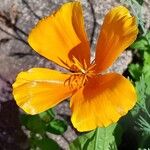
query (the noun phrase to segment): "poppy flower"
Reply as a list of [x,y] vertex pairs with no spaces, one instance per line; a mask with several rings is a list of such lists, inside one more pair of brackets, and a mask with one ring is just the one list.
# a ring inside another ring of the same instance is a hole
[[33,115],[40,113],[48,109],[53,107],[65,99],[70,97],[70,107],[72,112],[71,121],[75,128],[79,131],[87,131],[95,129],[97,127],[105,127],[118,121],[120,117],[126,114],[131,109],[132,109],[136,102],[136,93],[132,84],[123,76],[116,73],[110,73],[104,74],[103,71],[105,71],[129,45],[131,45],[136,38],[138,31],[135,17],[131,16],[127,8],[120,6],[115,7],[108,12],[104,20],[97,43],[96,50],[95,59],[91,64],[90,57],[90,51],[89,42],[84,27],[84,21],[80,2],[70,2],[64,4],[60,9],[51,15],[39,21],[35,28],[31,32],[29,35],[28,41],[31,47],[37,52],[43,56],[68,70],[67,72],[62,72],[46,68],[33,68],[25,72],[19,73],[13,86],[13,94],[17,104],[26,112]]

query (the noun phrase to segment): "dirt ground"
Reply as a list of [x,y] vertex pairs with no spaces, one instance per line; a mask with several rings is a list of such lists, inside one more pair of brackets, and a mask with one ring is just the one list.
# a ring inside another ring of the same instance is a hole
[[[12,92],[11,85],[14,81],[17,74],[21,71],[26,70],[33,67],[44,67],[56,69],[61,71],[61,68],[39,55],[31,49],[26,40],[29,32],[32,28],[43,16],[47,16],[54,10],[59,7],[63,3],[68,1],[66,0],[4,0],[0,0],[0,150],[22,150],[27,148],[28,144],[26,133],[23,132],[19,119],[20,112],[13,99],[11,92]],[[121,5],[120,0],[83,0],[82,2],[84,10],[85,24],[89,39],[91,43],[91,51],[93,57],[94,55],[94,51],[99,30],[103,20],[104,16],[109,9],[114,6]],[[126,50],[109,70],[110,71],[115,71],[121,73],[125,70],[132,59],[132,54],[130,50]],[[71,125],[69,122],[70,126],[63,136],[58,136],[50,134],[49,136],[56,140],[64,150],[68,148],[68,143],[77,137],[77,133],[73,130]],[[68,102],[66,101],[57,106],[56,109],[57,115],[64,118],[69,121],[70,112]],[[150,21],[149,23],[150,14],[146,12],[150,9],[150,5],[147,0],[143,10],[145,19],[147,18],[146,26],[149,27]]]

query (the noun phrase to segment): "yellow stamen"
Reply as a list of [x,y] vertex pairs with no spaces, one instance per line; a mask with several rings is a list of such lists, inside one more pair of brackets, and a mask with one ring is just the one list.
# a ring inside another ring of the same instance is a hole
[[87,72],[82,68],[84,68],[82,64],[73,56],[74,65],[83,73]]

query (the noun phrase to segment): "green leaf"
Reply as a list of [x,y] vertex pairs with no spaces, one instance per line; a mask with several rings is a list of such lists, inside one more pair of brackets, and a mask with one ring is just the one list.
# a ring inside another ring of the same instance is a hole
[[111,144],[110,145],[109,150],[118,150],[118,149],[115,142]]
[[147,50],[148,49],[148,45],[146,40],[145,37],[140,37],[142,38],[137,39],[130,47],[134,49],[143,50]]
[[150,50],[150,46],[148,42],[149,40],[150,42],[150,33],[149,31],[146,35],[139,38],[130,46],[131,48],[141,50],[146,51]]
[[54,120],[55,115],[53,110],[51,109],[48,110],[39,114],[39,117],[45,122],[50,122],[53,118]]
[[141,5],[143,5],[143,2],[145,1],[141,0],[135,0]]
[[143,132],[147,133],[149,132],[150,134],[150,122],[147,120],[150,120],[150,76],[148,76],[142,75],[139,82],[138,80],[136,83],[136,88],[138,96],[138,101],[136,107],[134,107],[134,108],[131,112],[133,116],[137,116],[138,117],[137,124],[137,129]]
[[150,53],[148,52],[144,52],[144,62],[143,69],[143,73],[145,76],[146,77],[150,76]]
[[45,132],[46,128],[45,123],[40,119],[38,115],[29,115],[23,114],[21,117],[21,121],[24,126],[31,131],[37,133],[41,133]]
[[150,150],[150,136],[149,135],[145,136],[147,135],[143,136],[139,144],[140,149],[139,147],[138,150]]
[[[149,120],[148,120],[145,118],[141,116],[138,118],[138,120],[137,124],[139,129],[146,135],[150,135],[150,124]],[[149,117],[149,119],[150,119],[150,118]]]
[[93,131],[92,131],[88,133],[84,134],[81,136],[80,136],[76,139],[70,144],[70,150],[85,150],[83,149],[88,146],[85,145],[88,145],[89,142],[92,141],[92,140],[95,135],[95,133],[97,130]]
[[137,102],[135,106],[131,111],[132,116],[137,116],[141,109],[140,105],[141,106],[143,106],[141,107],[145,106],[146,93],[145,95],[145,93],[147,85],[146,84],[148,83],[145,82],[145,78],[143,74],[140,78],[140,80],[135,82],[136,89],[137,95]]
[[150,76],[146,76],[146,79],[145,79],[148,84],[147,85],[145,93],[146,93],[147,97],[148,98],[149,98],[148,102],[149,100],[149,107],[150,105]]
[[49,109],[46,111],[50,116],[54,118],[55,117],[55,113],[53,108]]
[[[117,145],[116,147],[115,137],[114,134],[116,133],[114,132],[117,125],[118,124],[114,124],[110,126],[105,128],[98,128],[95,130],[85,134],[79,137],[70,144],[70,150],[105,150],[116,149]],[[120,136],[119,133],[118,135]]]
[[60,135],[64,133],[67,129],[67,123],[63,120],[55,119],[51,121],[50,121],[47,126],[47,131],[52,133],[55,134]]
[[45,122],[49,122],[52,118],[47,112],[43,112],[39,114],[39,117]]
[[140,80],[136,82],[136,88],[138,97],[138,101],[142,106],[144,104],[146,99],[147,99],[148,95],[150,95],[150,76],[148,76],[142,75],[140,78]]
[[138,81],[134,84],[136,85],[136,89],[138,97],[138,102],[142,104],[145,102],[143,102],[146,98],[145,92],[146,88],[146,84],[148,83],[145,82],[145,78],[143,74],[140,78],[140,81]]
[[31,145],[31,147],[34,147],[34,149],[45,150],[60,150],[59,145],[53,140],[48,138],[45,138],[41,139],[36,139],[32,140]]
[[131,75],[134,80],[139,80],[140,77],[142,73],[142,67],[138,64],[133,64],[129,65],[129,71]]

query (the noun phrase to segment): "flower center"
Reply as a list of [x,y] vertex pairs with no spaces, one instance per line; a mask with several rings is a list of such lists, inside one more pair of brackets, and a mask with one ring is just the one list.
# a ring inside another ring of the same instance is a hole
[[91,78],[97,74],[94,71],[95,64],[92,64],[89,66],[86,65],[86,63],[85,61],[83,66],[74,56],[73,61],[74,61],[73,68],[75,68],[75,70],[78,70],[74,73],[70,73],[70,77],[65,81],[65,84],[70,86],[72,88],[78,89],[85,85],[89,78]]

